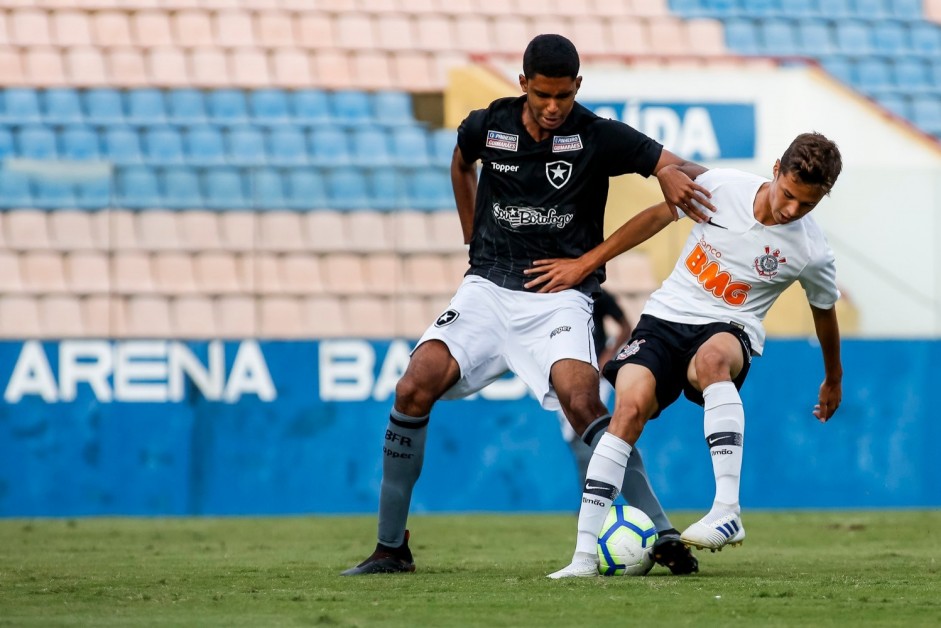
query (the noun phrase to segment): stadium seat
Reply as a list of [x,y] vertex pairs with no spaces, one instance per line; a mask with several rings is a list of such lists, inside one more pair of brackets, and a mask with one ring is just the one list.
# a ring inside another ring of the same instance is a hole
[[204,175],[205,207],[212,209],[244,209],[252,207],[248,196],[244,179],[241,174],[235,168],[216,168],[208,170]]
[[315,128],[311,131],[309,140],[310,148],[309,154],[312,163],[327,166],[345,165],[351,163],[350,151],[348,144],[347,133],[336,127],[328,126]]
[[371,209],[371,199],[368,194],[368,189],[363,170],[356,168],[338,168],[330,171],[327,176],[327,183],[329,206],[341,210]]
[[144,163],[138,133],[129,127],[119,126],[106,127],[103,133],[103,139],[102,152],[104,157],[118,165],[128,165]]
[[144,126],[161,125],[166,123],[166,109],[163,92],[157,89],[132,89],[127,91],[127,123]]
[[349,253],[337,253],[325,255],[322,260],[322,270],[327,294],[346,296],[354,294],[363,294],[367,292],[364,261],[363,256]]
[[75,208],[76,202],[73,184],[69,181],[60,180],[44,177],[38,177],[34,182],[34,206],[45,209]]
[[188,167],[172,167],[166,169],[160,174],[162,186],[164,192],[162,205],[169,209],[186,209],[203,207],[203,200],[200,190],[197,172]]
[[208,11],[183,8],[173,14],[172,19],[173,34],[177,45],[188,48],[215,46],[212,23]]
[[388,211],[397,210],[406,206],[407,202],[405,183],[397,168],[382,168],[373,171],[369,179],[370,184],[369,191],[372,200],[370,204],[372,208],[382,211]]
[[59,153],[63,159],[72,160],[97,160],[100,156],[98,136],[91,128],[83,126],[72,126],[62,130],[59,135]]
[[84,109],[86,113],[86,123],[105,126],[125,123],[125,118],[121,96],[118,90],[110,88],[97,88],[87,90],[84,94]]
[[870,54],[873,50],[871,31],[867,23],[857,20],[847,19],[835,22],[835,33],[840,52],[844,54],[857,55],[865,55]]
[[112,206],[112,176],[77,181],[75,185],[75,199],[76,207],[88,210],[102,209]]
[[94,88],[103,87],[108,84],[103,56],[100,49],[88,46],[70,48],[64,51],[67,72],[71,84],[75,87],[86,88],[90,87]]
[[739,14],[740,10],[736,1],[737,0],[701,0],[702,7],[711,14],[723,17],[735,16]]
[[937,59],[941,54],[941,25],[925,22],[912,24],[910,31],[912,52],[930,58]]
[[223,50],[216,48],[195,48],[190,53],[191,80],[194,86],[204,88],[219,88],[230,87],[233,82],[229,72],[229,63]]
[[352,159],[354,164],[364,166],[385,166],[391,164],[388,136],[384,131],[376,127],[361,126],[350,130],[352,149]]
[[427,252],[431,247],[431,233],[429,228],[428,213],[409,209],[401,210],[401,209],[390,215],[389,226],[391,233],[392,244],[396,252],[408,254]]
[[192,83],[189,73],[189,63],[186,52],[179,48],[155,48],[147,51],[147,60],[149,81],[152,86],[164,88],[180,88],[189,87]]
[[187,295],[170,300],[170,316],[174,337],[190,339],[208,339],[215,338],[217,327],[212,299],[202,295]]
[[392,157],[395,165],[418,167],[432,164],[429,149],[428,134],[424,129],[416,126],[402,126],[391,129]]
[[379,124],[394,125],[412,125],[415,121],[412,106],[411,95],[405,92],[389,91],[381,91],[372,95],[371,99],[372,103],[373,117]]
[[334,212],[318,212],[318,214],[332,214],[340,223],[339,230],[343,232],[343,225],[347,226],[349,230],[348,236],[343,233],[337,235],[337,239],[345,243],[348,250],[358,252],[390,252],[393,248],[391,237],[391,230],[386,226],[389,219],[387,214],[376,211],[363,211],[344,214]]
[[41,336],[39,311],[37,301],[32,297],[16,295],[0,295],[0,337],[24,339],[22,338],[36,338]]
[[283,166],[295,166],[308,164],[307,141],[302,129],[293,125],[271,129],[267,135],[267,156],[269,164]]
[[754,18],[769,18],[778,17],[782,12],[779,0],[739,0],[740,6],[742,13]]
[[295,47],[294,38],[294,24],[291,13],[265,10],[258,13],[254,19],[258,38],[258,45],[263,48]]
[[0,169],[0,208],[7,209],[21,207],[30,207],[33,203],[33,198],[28,177],[21,172],[13,171],[6,169]]
[[[181,238],[185,249],[192,251],[206,251],[219,250],[222,245],[219,229],[218,213],[202,210],[192,210],[179,214]],[[196,207],[203,205],[200,198],[200,203],[189,206]],[[190,171],[191,175],[196,176],[194,172]]]
[[781,9],[783,13],[789,16],[799,18],[804,18],[819,17],[821,13],[820,8],[818,4],[818,0],[788,0],[781,3]]
[[795,30],[792,24],[789,20],[769,19],[761,23],[763,50],[766,54],[775,55],[794,55],[802,52],[798,44]]
[[245,124],[249,122],[248,110],[244,92],[236,89],[220,89],[209,91],[207,97],[209,115],[214,123],[225,125]]
[[18,156],[25,159],[48,160],[54,160],[58,157],[55,135],[51,129],[44,126],[33,125],[20,127],[15,134]]
[[[895,84],[902,90],[908,92],[917,92],[932,90],[932,81],[929,72],[929,68],[922,60],[915,58],[903,58],[895,60],[894,69]],[[941,84],[936,88],[941,90]]]
[[83,117],[80,99],[78,91],[72,88],[52,88],[45,90],[41,93],[43,119],[46,124],[57,125],[78,124],[83,122]]
[[112,268],[113,288],[114,292],[121,295],[142,294],[153,294],[156,290],[151,257],[147,252],[136,250],[113,253]]
[[324,180],[320,171],[312,168],[302,168],[300,169],[289,169],[286,174],[287,200],[287,207],[291,209],[302,210],[320,209],[328,207],[329,203]]
[[449,212],[433,212],[427,216],[430,236],[429,250],[447,253],[462,253],[466,258],[466,253],[463,242],[464,237],[460,221],[457,215]]
[[823,68],[835,78],[851,86],[855,81],[855,74],[853,64],[847,58],[838,56],[825,57],[822,63]]
[[923,0],[888,0],[889,9],[892,16],[898,19],[917,21],[923,19],[922,6]]
[[351,125],[371,121],[372,115],[369,98],[366,92],[350,90],[339,90],[332,93],[330,100],[332,117],[339,123]]
[[936,134],[941,133],[941,98],[933,96],[915,96],[912,100],[912,119],[915,124],[923,130],[932,134]]
[[831,19],[841,19],[856,17],[856,13],[854,4],[854,0],[818,0],[821,16]]
[[154,255],[153,264],[154,279],[157,292],[171,296],[194,295],[199,291],[196,282],[192,258],[189,254],[177,252],[164,252]]
[[227,164],[225,144],[222,131],[218,127],[206,125],[191,127],[185,131],[184,137],[185,159],[186,163],[193,166],[217,166]]
[[51,12],[52,34],[52,39],[58,45],[63,47],[88,46],[92,44],[90,15],[86,12],[78,10],[65,10],[59,9]]
[[255,298],[243,296],[226,296],[220,298],[216,304],[216,319],[218,327],[217,335],[226,338],[250,338],[258,335],[257,308]]
[[139,247],[145,251],[177,251],[182,249],[182,243],[177,222],[178,213],[162,209],[133,213],[134,226],[138,236]]
[[73,338],[86,336],[81,308],[80,300],[74,296],[58,295],[40,297],[38,301],[40,326],[44,337],[49,338]]
[[79,295],[106,294],[111,291],[111,275],[106,250],[74,252],[65,256],[65,266],[68,288],[71,293]]
[[252,194],[252,208],[270,210],[287,208],[287,202],[282,177],[279,171],[267,168],[255,168],[252,172],[250,183]]
[[[886,9],[885,0],[853,0],[853,12],[858,17],[874,21],[883,19],[889,15]],[[890,4],[894,0],[889,0]]]
[[875,93],[894,88],[891,67],[887,61],[883,59],[874,57],[868,57],[860,60],[856,63],[856,86],[863,91],[869,93]]
[[3,109],[0,121],[19,125],[26,124],[38,123],[42,120],[38,92],[31,88],[9,87],[3,90]]
[[280,275],[284,292],[297,295],[314,295],[324,293],[324,288],[319,257],[308,255],[289,254],[279,259]]
[[875,53],[888,56],[900,55],[910,51],[910,46],[908,29],[897,21],[884,20],[873,23],[872,36],[873,49]]
[[290,114],[288,100],[286,93],[279,89],[260,89],[251,91],[249,98],[251,116],[254,124],[267,125],[277,125],[284,124],[290,121]]
[[194,273],[201,292],[214,295],[223,294],[234,294],[243,292],[244,290],[234,255],[228,252],[198,252],[194,257]]
[[453,154],[457,140],[456,131],[452,129],[439,129],[432,132],[432,158],[435,164],[441,166],[449,166],[452,160]]
[[282,88],[299,89],[307,87],[315,83],[309,57],[305,51],[296,49],[276,49],[271,52],[272,75],[272,84]]
[[355,245],[358,234],[353,234],[349,221],[349,217],[367,215],[375,218],[382,215],[375,212],[343,212],[330,209],[325,209],[318,211],[310,211],[302,214],[305,231],[305,235],[309,250],[317,253],[364,250]]
[[333,295],[329,295],[305,297],[302,301],[302,313],[308,329],[314,337],[321,338],[339,337],[347,334],[346,316],[340,299]]
[[130,166],[118,169],[117,180],[116,201],[120,207],[131,209],[139,209],[160,207],[163,200],[160,193],[156,173],[151,168],[136,166]]
[[268,68],[268,60],[265,51],[251,48],[235,48],[228,52],[231,80],[230,84],[242,88],[252,90],[269,87],[271,83]]
[[172,334],[169,310],[169,303],[166,298],[157,296],[135,296],[127,297],[127,337],[139,338],[168,337]]
[[202,91],[192,88],[172,89],[167,93],[168,119],[171,123],[179,125],[191,125],[204,124],[207,120],[205,100]]
[[266,155],[263,132],[256,126],[240,126],[232,129],[227,133],[228,153],[228,160],[230,164],[247,166],[262,165],[266,162]]
[[732,19],[725,22],[726,38],[726,44],[730,50],[741,54],[752,55],[760,53],[760,46],[756,27],[750,20]]
[[171,127],[155,127],[146,129],[141,133],[145,160],[148,164],[161,166],[180,165],[184,164],[184,158],[182,140],[176,129]]
[[266,212],[258,216],[258,246],[259,250],[276,253],[297,252],[306,250],[307,246],[303,226],[302,215],[297,212],[287,211],[283,210]]
[[292,115],[295,123],[303,125],[314,125],[327,123],[331,121],[331,116],[329,100],[326,91],[315,89],[301,89],[291,93],[289,97]]
[[0,164],[5,159],[9,157],[15,157],[16,151],[12,133],[8,127],[4,126],[0,126]]
[[421,210],[433,210],[453,208],[455,204],[448,171],[443,168],[424,168],[409,174],[408,181],[409,207]]
[[126,48],[111,48],[106,51],[107,64],[110,83],[119,87],[128,89],[149,88],[150,83],[142,50],[137,48],[128,47]]
[[802,19],[797,22],[797,35],[798,45],[804,54],[821,57],[831,54],[836,51],[834,36],[830,27],[826,21],[818,19]]
[[99,240],[96,236],[91,213],[85,211],[71,210],[59,210],[61,211],[50,212],[47,218],[48,229],[52,248],[59,251],[94,250],[101,247],[105,247],[107,243]]

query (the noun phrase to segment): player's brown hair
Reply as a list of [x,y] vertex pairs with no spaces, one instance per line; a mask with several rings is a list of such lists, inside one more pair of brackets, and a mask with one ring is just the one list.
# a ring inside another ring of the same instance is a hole
[[842,157],[836,144],[820,133],[812,132],[800,134],[796,137],[784,153],[780,160],[780,172],[793,174],[803,183],[820,187],[829,193],[836,181],[842,169]]

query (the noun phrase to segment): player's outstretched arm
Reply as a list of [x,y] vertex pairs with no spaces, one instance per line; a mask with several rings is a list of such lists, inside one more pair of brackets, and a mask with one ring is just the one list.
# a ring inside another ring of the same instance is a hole
[[843,372],[840,354],[840,335],[835,306],[829,309],[822,309],[811,306],[816,334],[820,344],[824,363],[825,377],[819,391],[819,399],[813,413],[819,421],[826,422],[831,418],[838,408],[842,399],[842,380]]
[[682,159],[664,148],[654,170],[666,201],[674,219],[678,219],[679,215],[677,210],[681,210],[695,222],[704,222],[708,220],[708,215],[699,205],[714,212],[715,208],[710,202],[711,193],[705,188],[695,183],[696,177],[707,171],[705,167],[693,162]]
[[594,270],[616,256],[631,249],[650,238],[676,219],[665,201],[644,210],[626,222],[600,244],[578,258],[560,258],[535,260],[532,267],[523,271],[526,275],[534,275],[534,279],[523,285],[528,289],[538,287],[540,292],[556,292],[577,286]]
[[455,146],[450,169],[451,181],[464,239],[464,244],[469,244],[472,236],[477,185],[476,167],[474,163],[468,164],[464,159],[459,147]]

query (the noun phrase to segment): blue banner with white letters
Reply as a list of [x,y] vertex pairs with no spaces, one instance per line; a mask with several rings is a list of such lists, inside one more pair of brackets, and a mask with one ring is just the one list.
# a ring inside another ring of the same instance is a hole
[[697,103],[653,102],[632,100],[624,101],[589,101],[581,102],[599,116],[622,121],[661,143],[670,151],[686,159],[702,161],[709,161],[756,158],[756,124],[755,105],[751,103]]
[[[409,342],[345,339],[314,341],[150,341],[66,340],[55,342],[0,342],[0,516],[267,514],[376,512],[381,474],[383,442],[395,385],[408,363]],[[941,506],[941,483],[937,482],[936,443],[941,442],[941,424],[929,392],[934,367],[941,359],[941,341],[846,341],[843,349],[845,372],[843,404],[833,421],[821,425],[811,414],[822,374],[819,349],[807,341],[772,339],[753,367],[742,393],[747,420],[741,502],[745,508],[903,507]],[[414,494],[412,511],[575,511],[581,497],[574,464],[560,433],[557,415],[542,410],[516,378],[507,377],[469,400],[439,402],[431,418],[424,469]],[[708,509],[714,492],[711,464],[703,433],[701,409],[682,399],[647,426],[640,443],[653,485],[667,508]]]

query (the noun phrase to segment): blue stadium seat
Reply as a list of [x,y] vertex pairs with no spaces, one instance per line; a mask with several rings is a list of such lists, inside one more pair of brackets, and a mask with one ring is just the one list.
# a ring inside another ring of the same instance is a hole
[[72,182],[61,180],[52,179],[47,177],[38,177],[33,180],[34,194],[33,202],[35,206],[41,209],[56,209],[75,208],[77,203]]
[[905,97],[895,94],[883,94],[876,99],[880,104],[894,114],[904,119],[910,119],[911,115],[910,105],[908,101]]
[[306,136],[300,128],[293,125],[274,129],[268,132],[267,143],[267,156],[270,164],[282,166],[291,166],[304,165],[308,163],[307,146]]
[[78,181],[75,186],[75,206],[81,209],[92,210],[108,208],[112,206],[112,177],[102,177],[98,178]]
[[303,210],[320,209],[326,208],[329,204],[322,172],[314,168],[297,168],[287,170],[286,181],[288,194],[287,201],[287,207],[291,209]]
[[16,151],[12,133],[8,127],[4,126],[0,126],[0,165],[5,158],[16,156]]
[[143,163],[143,157],[140,147],[139,137],[136,131],[129,127],[119,126],[107,127],[103,132],[102,154],[109,160],[118,165],[130,165]]
[[252,207],[265,210],[282,209],[287,207],[287,200],[281,175],[277,170],[268,168],[258,168],[253,170],[250,181],[253,203]]
[[740,0],[742,14],[752,17],[766,18],[779,16],[783,13],[778,0]]
[[[889,15],[886,9],[886,4],[884,0],[853,0],[853,11],[856,16],[864,19],[875,20],[883,19]],[[890,5],[893,0],[889,0]]]
[[230,129],[227,134],[228,150],[228,163],[235,165],[242,165],[246,166],[261,165],[266,163],[266,153],[263,132],[259,128],[252,126],[241,126]]
[[367,181],[363,170],[359,168],[337,168],[329,171],[327,177],[327,185],[329,204],[331,208],[343,210],[371,209],[371,198],[368,193]]
[[410,125],[415,124],[411,95],[407,92],[389,91],[382,91],[371,95],[373,116],[376,122],[386,125]]
[[791,21],[780,19],[766,19],[761,24],[763,50],[766,54],[775,55],[796,55],[802,52],[798,44],[795,30]]
[[875,93],[887,90],[891,90],[894,86],[893,73],[890,65],[885,59],[874,57],[867,57],[856,62],[856,78],[855,85],[864,92],[871,93]]
[[384,131],[378,128],[369,126],[361,126],[350,130],[352,146],[352,156],[354,164],[365,166],[383,166],[391,164],[388,136]]
[[372,114],[369,100],[369,96],[366,92],[353,90],[339,90],[332,93],[331,102],[331,109],[333,118],[342,124],[353,125],[372,121]]
[[922,0],[888,0],[890,12],[892,16],[898,19],[917,21],[923,19],[922,4]]
[[669,7],[672,12],[687,18],[704,16],[709,14],[707,10],[703,7],[704,0],[669,0]]
[[7,169],[0,169],[0,208],[5,209],[30,207],[34,206],[29,177],[23,173]]
[[0,110],[0,121],[15,124],[33,124],[41,121],[41,114],[38,95],[35,89],[29,88],[8,88],[0,90],[3,97],[3,106]]
[[915,92],[928,91],[933,87],[928,65],[919,59],[915,58],[900,58],[894,64],[894,74],[895,84],[902,90],[908,92]]
[[59,135],[60,155],[63,159],[74,160],[96,160],[100,158],[99,140],[98,135],[92,128],[85,126],[71,126],[62,130]]
[[208,209],[247,209],[251,207],[251,200],[247,193],[247,187],[245,179],[236,168],[214,168],[206,171],[204,175],[205,204]]
[[208,92],[207,99],[208,110],[211,120],[218,124],[228,125],[245,124],[249,122],[248,110],[244,93],[240,90],[234,89],[221,89]]
[[303,89],[292,92],[290,99],[292,116],[296,124],[311,125],[326,124],[332,121],[329,99],[325,91],[317,89]]
[[800,18],[812,18],[821,16],[821,11],[817,0],[787,0],[781,2],[781,9],[784,14],[791,17]]
[[853,0],[818,0],[821,15],[831,19],[852,17],[856,16],[855,6],[853,4]]
[[172,167],[164,170],[161,176],[164,193],[164,205],[170,209],[196,209],[204,207],[204,201],[201,191],[199,177],[197,171],[190,167]]
[[186,88],[170,90],[167,95],[168,111],[168,119],[171,123],[179,125],[198,125],[207,123],[206,105],[203,92],[197,89]]
[[48,124],[55,125],[80,124],[84,119],[81,107],[80,97],[78,91],[72,88],[51,88],[43,91],[41,95],[43,120]]
[[837,21],[835,25],[835,33],[839,51],[843,54],[858,55],[863,55],[870,54],[873,50],[871,30],[867,23],[858,20],[846,19],[848,20]]
[[290,122],[290,109],[286,93],[279,89],[261,89],[251,91],[249,96],[251,117],[254,124],[269,125],[278,125]]
[[162,90],[146,88],[148,89],[136,89],[128,90],[127,95],[126,118],[128,123],[143,126],[162,125],[166,123],[166,108]]
[[928,133],[935,134],[941,133],[941,98],[934,96],[915,96],[912,100],[912,119],[915,124]]
[[409,206],[415,209],[426,211],[453,208],[455,203],[448,170],[444,168],[425,168],[410,172],[408,176],[408,190]]
[[312,163],[327,166],[347,165],[351,162],[347,136],[346,132],[336,127],[329,126],[315,128],[310,134],[309,144],[310,148],[309,152]]
[[923,55],[930,58],[938,58],[941,54],[941,26],[927,22],[913,24],[910,29],[911,45],[912,50],[917,54]]
[[371,208],[382,211],[394,211],[408,206],[408,198],[405,181],[399,168],[381,168],[373,171],[369,177],[371,202]]
[[757,29],[754,23],[750,20],[736,19],[731,19],[725,22],[725,32],[726,44],[730,50],[747,55],[759,54],[761,50],[758,38]]
[[875,53],[887,56],[895,56],[908,52],[911,48],[909,40],[909,33],[907,28],[902,23],[892,20],[885,20],[874,23],[872,31],[872,38],[873,48]]
[[855,70],[852,62],[845,57],[835,55],[824,58],[821,66],[835,78],[848,85],[855,84]]
[[159,208],[163,205],[163,198],[160,193],[157,176],[152,168],[141,166],[128,166],[130,167],[119,168],[116,176],[117,186],[115,202],[120,207],[130,209]]
[[797,24],[797,37],[799,46],[805,54],[819,57],[829,55],[836,51],[832,30],[826,21],[812,18],[799,20]]
[[109,88],[88,89],[84,94],[84,110],[86,114],[86,122],[93,125],[109,125],[122,124],[125,120],[122,99],[118,90]]
[[227,163],[225,146],[222,132],[218,127],[206,125],[189,127],[184,134],[184,142],[185,160],[187,164],[195,166],[221,166]]
[[432,158],[435,164],[449,166],[452,160],[453,154],[457,140],[456,131],[451,129],[437,129],[432,134]]
[[710,14],[719,17],[728,17],[740,14],[739,8],[737,4],[736,0],[701,0],[704,10]]
[[185,162],[181,136],[174,127],[156,127],[147,129],[142,132],[145,161],[153,165],[181,165]]
[[55,135],[49,127],[34,125],[20,127],[16,134],[17,153],[20,158],[42,160],[53,160],[58,158]]
[[930,71],[931,83],[934,87],[934,91],[941,95],[941,58],[935,58],[932,62]]
[[415,126],[394,127],[391,132],[392,158],[395,165],[419,167],[431,164],[431,157],[429,151],[428,133],[422,128]]

